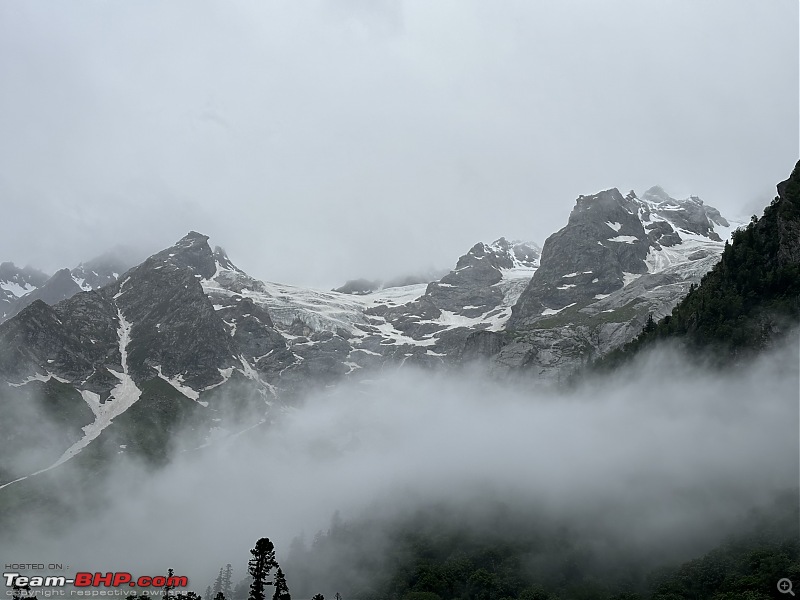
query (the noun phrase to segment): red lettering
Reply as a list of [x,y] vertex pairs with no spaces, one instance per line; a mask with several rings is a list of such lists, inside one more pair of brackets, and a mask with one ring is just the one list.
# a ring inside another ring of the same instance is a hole
[[101,583],[106,587],[111,586],[115,575],[111,572],[109,572],[104,575],[98,572],[94,574],[93,585],[95,587],[99,587]]

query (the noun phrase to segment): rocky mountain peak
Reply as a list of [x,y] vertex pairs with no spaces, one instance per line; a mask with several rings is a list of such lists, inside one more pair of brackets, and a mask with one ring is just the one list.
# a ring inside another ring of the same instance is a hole
[[656,185],[645,191],[642,195],[642,199],[648,202],[651,202],[655,204],[660,204],[666,202],[677,202],[660,186]]
[[209,237],[191,230],[187,235],[182,238],[173,246],[155,254],[145,261],[151,266],[162,265],[168,265],[179,268],[188,268],[206,279],[213,277],[217,270],[215,256],[208,243]]
[[623,197],[617,188],[612,188],[589,196],[581,195],[577,198],[575,207],[573,208],[570,218],[580,218],[580,215],[593,215],[604,214],[608,216],[620,215],[622,211],[630,214],[635,212],[636,207],[635,196]]
[[509,241],[502,237],[489,244],[482,242],[477,243],[464,255],[459,258],[456,267],[456,271],[472,267],[478,267],[485,269],[489,266],[494,270],[518,268],[520,267],[531,268],[537,267],[541,252],[540,248],[533,242]]
[[722,242],[714,227],[728,228],[730,224],[715,208],[705,205],[697,195],[681,200],[674,199],[659,185],[648,189],[640,198],[632,191],[623,197],[616,187],[591,195],[578,197],[566,227],[547,238],[541,256],[541,265],[515,307],[508,327],[527,327],[571,307],[576,310],[602,300],[625,287],[643,274],[650,273],[679,259],[674,255],[663,254],[664,248],[691,247],[686,259],[697,260],[721,252],[721,247],[713,245],[705,247],[704,242]]
[[[657,223],[662,223],[648,228],[666,232],[665,224],[672,230],[669,234],[675,233],[670,239],[681,240],[681,230],[686,235],[698,235],[716,241],[722,241],[718,233],[714,230],[715,226],[722,228],[730,228],[730,223],[720,213],[716,208],[705,205],[702,199],[694,194],[683,200],[672,198],[661,186],[654,186],[645,192],[640,203],[640,215],[643,221]],[[656,246],[660,243],[660,239],[652,239]],[[671,243],[661,245],[673,245]]]
[[225,270],[234,271],[239,273],[243,273],[243,271],[233,264],[227,255],[226,251],[221,246],[215,246],[213,254],[216,263],[220,269]]

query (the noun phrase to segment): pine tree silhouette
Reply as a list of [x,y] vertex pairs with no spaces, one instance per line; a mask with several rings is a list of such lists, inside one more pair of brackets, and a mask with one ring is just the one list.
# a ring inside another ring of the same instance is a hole
[[213,593],[214,597],[219,593],[223,591],[223,568],[221,567],[219,571],[218,575],[214,582]]
[[274,585],[275,589],[273,596],[273,600],[291,600],[291,596],[289,590],[286,580],[281,568],[278,567],[275,577]]
[[264,589],[266,585],[272,585],[272,582],[267,581],[270,572],[276,565],[274,546],[268,538],[262,538],[257,541],[255,546],[251,551],[252,558],[248,564],[248,570],[253,579],[250,589],[249,600],[265,600],[265,594]]
[[225,567],[222,576],[222,581],[221,590],[225,597],[229,599],[232,598],[232,567],[229,562]]

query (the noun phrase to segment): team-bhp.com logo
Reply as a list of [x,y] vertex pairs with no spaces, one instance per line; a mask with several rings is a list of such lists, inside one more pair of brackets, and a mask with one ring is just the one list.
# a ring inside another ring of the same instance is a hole
[[119,587],[124,586],[144,588],[153,587],[161,588],[165,587],[172,588],[185,587],[189,584],[187,576],[162,575],[133,577],[129,572],[111,572],[103,573],[77,572],[74,577],[68,578],[64,576],[26,576],[19,573],[8,573],[3,573],[6,586],[18,589],[47,587],[52,588],[65,587],[70,584],[79,587]]

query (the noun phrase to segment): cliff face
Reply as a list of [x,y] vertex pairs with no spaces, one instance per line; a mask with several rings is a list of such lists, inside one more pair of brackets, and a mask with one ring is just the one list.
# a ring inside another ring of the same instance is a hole
[[716,210],[695,197],[680,201],[672,198],[661,188],[653,187],[638,198],[633,192],[624,197],[616,188],[578,199],[566,226],[548,238],[544,244],[540,266],[514,306],[504,331],[492,334],[472,334],[465,341],[464,356],[489,356],[494,371],[501,374],[522,369],[531,370],[543,380],[558,380],[588,362],[626,343],[639,333],[650,315],[657,319],[669,314],[672,309],[717,261],[733,228]]
[[660,339],[672,339],[682,343],[690,350],[712,350],[710,354],[716,362],[723,364],[745,358],[773,343],[800,323],[800,161],[789,179],[777,185],[778,195],[759,219],[754,218],[747,226],[734,232],[731,243],[725,247],[720,260],[701,281],[674,309],[652,328],[601,361],[599,366],[609,368]]

